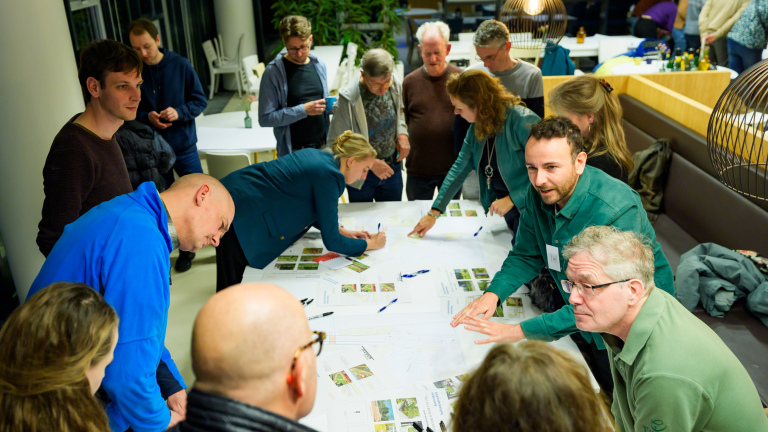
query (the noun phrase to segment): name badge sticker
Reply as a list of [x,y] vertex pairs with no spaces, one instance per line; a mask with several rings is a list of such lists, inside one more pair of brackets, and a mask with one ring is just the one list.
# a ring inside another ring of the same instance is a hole
[[549,245],[546,245],[548,268],[559,272],[562,271],[561,268],[559,258],[559,251],[557,247]]

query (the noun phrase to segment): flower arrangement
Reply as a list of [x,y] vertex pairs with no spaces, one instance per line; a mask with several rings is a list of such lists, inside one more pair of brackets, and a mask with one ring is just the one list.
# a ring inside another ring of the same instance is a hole
[[252,103],[258,101],[257,97],[251,94],[250,94],[245,98],[243,100],[243,108],[246,112],[250,111],[251,105]]

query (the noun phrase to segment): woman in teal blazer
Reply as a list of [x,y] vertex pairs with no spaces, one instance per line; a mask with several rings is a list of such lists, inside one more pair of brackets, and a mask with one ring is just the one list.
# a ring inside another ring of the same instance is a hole
[[363,231],[351,231],[338,226],[338,201],[346,185],[365,178],[376,156],[376,152],[362,135],[348,131],[338,137],[332,147],[327,150],[305,149],[290,154],[273,161],[255,164],[227,175],[221,181],[230,193],[235,204],[236,214],[229,232],[223,236],[217,249],[217,291],[241,282],[246,265],[262,269],[305,234],[312,225],[321,231],[323,243],[328,250],[355,257],[367,250],[378,249],[384,246],[387,238],[383,232],[373,235]]
[[456,195],[467,176],[473,169],[477,171],[480,184],[480,201],[486,213],[502,215],[512,230],[516,232],[519,216],[525,205],[525,196],[530,184],[525,165],[524,149],[531,125],[541,120],[535,113],[522,105],[519,97],[508,92],[497,79],[480,70],[468,70],[451,76],[447,83],[447,89],[456,114],[460,115],[471,124],[457,159],[447,175],[430,210],[419,222],[410,234],[417,233],[422,236],[433,227],[440,214],[445,212],[450,199]]

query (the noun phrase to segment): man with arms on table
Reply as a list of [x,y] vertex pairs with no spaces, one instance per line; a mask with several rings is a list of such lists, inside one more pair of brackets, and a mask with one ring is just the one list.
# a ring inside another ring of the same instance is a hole
[[228,192],[215,178],[202,174],[192,174],[181,178],[167,190],[159,195],[153,182],[145,182],[134,192],[116,198],[92,209],[69,226],[48,257],[30,289],[28,297],[54,282],[67,281],[84,283],[99,291],[120,317],[119,332],[120,338],[114,353],[114,360],[106,370],[102,387],[109,401],[106,408],[112,431],[125,431],[130,427],[135,431],[161,431],[183,419],[186,411],[186,396],[183,379],[164,345],[170,300],[170,252],[176,248],[193,252],[209,244],[217,246],[220,238],[228,229],[234,216],[234,205]]
[[[450,30],[445,23],[439,21],[423,23],[415,34],[419,42],[418,48],[425,65],[409,74],[403,79],[403,103],[405,111],[405,120],[408,127],[411,150],[406,161],[407,175],[406,192],[408,200],[432,200],[436,189],[438,190],[456,159],[451,128],[454,116],[454,109],[446,89],[446,84],[449,76],[454,73],[461,73],[462,69],[445,62],[451,46],[449,42]],[[459,198],[460,190],[454,198]]]
[[713,331],[678,302],[674,296],[654,287],[654,253],[644,237],[630,231],[623,231],[607,226],[592,226],[576,236],[563,248],[563,257],[568,260],[567,279],[561,282],[569,294],[576,325],[580,330],[600,334],[607,345],[614,384],[612,411],[618,430],[627,432],[662,431],[696,432],[703,431],[768,431],[768,421],[753,382],[739,360]]
[[[140,55],[145,65],[142,74],[142,98],[138,112],[138,120],[153,127],[173,148],[176,158],[173,169],[162,175],[168,188],[174,181],[174,171],[180,176],[203,172],[196,145],[197,141],[195,120],[207,107],[206,97],[198,77],[189,61],[170,50],[160,47],[160,37],[157,29],[152,22],[143,17],[129,24],[128,31],[131,45]],[[194,254],[180,250],[175,267],[176,271],[183,272],[189,270]]]
[[188,419],[171,430],[190,431],[241,431],[310,432],[314,430],[297,422],[310,413],[314,404],[317,387],[316,357],[322,349],[324,333],[310,331],[301,303],[290,293],[274,285],[263,283],[250,283],[233,286],[213,296],[202,308],[195,321],[192,344],[192,365],[197,381],[189,396]]
[[80,84],[86,104],[85,111],[72,117],[54,139],[43,169],[45,198],[36,241],[42,254],[47,257],[54,245],[62,234],[65,226],[100,203],[133,191],[122,152],[113,135],[125,122],[135,119],[141,95],[139,88],[142,82],[142,63],[139,57],[130,47],[112,40],[103,40],[86,46],[81,53],[78,74]]
[[282,19],[279,25],[279,32],[287,52],[279,55],[267,65],[261,81],[258,122],[263,127],[272,127],[277,143],[277,156],[281,157],[304,148],[320,148],[324,146],[330,121],[330,110],[326,110],[325,98],[328,94],[326,65],[323,61],[310,53],[312,42],[311,25],[305,17],[292,15]]
[[564,117],[551,117],[533,125],[525,150],[526,165],[531,183],[526,200],[526,208],[521,217],[515,246],[485,293],[454,317],[450,325],[466,324],[467,329],[487,334],[489,338],[477,343],[485,343],[502,341],[515,342],[525,338],[551,341],[570,335],[579,347],[603,391],[610,397],[613,386],[608,359],[602,339],[594,333],[582,332],[576,327],[572,307],[564,304],[568,296],[560,285],[553,297],[563,305],[559,310],[526,320],[518,325],[507,325],[488,321],[500,302],[536,276],[543,266],[547,268],[555,281],[567,279],[564,272],[568,267],[568,261],[562,258],[562,247],[587,226],[606,225],[643,234],[651,239],[654,251],[657,286],[674,294],[673,276],[668,262],[663,253],[637,193],[624,183],[595,168],[585,165],[587,156],[583,147],[583,139],[577,126]]

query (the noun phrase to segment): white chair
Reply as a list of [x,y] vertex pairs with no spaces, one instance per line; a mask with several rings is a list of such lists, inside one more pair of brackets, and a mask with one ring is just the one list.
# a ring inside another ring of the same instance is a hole
[[206,153],[207,166],[209,175],[210,175],[217,179],[221,179],[232,172],[249,166],[253,163],[251,155],[247,153]]
[[[216,53],[215,49],[211,40],[203,42],[203,49],[209,68],[211,79],[210,92],[209,99],[212,99],[218,86],[218,75],[233,73],[235,74],[238,91],[238,95],[242,96],[242,88],[240,62],[234,63],[226,63],[222,64]],[[238,43],[238,57],[240,50],[240,43]],[[241,35],[240,41],[242,41],[242,37]]]
[[541,57],[542,47],[527,49],[521,49],[512,47],[510,51],[513,57],[522,59],[526,61],[532,59],[532,64],[537,67],[539,66],[538,64]]
[[346,51],[347,57],[347,82],[354,79],[357,74],[358,69],[356,66],[356,60],[358,48],[358,45],[352,42],[348,42]]
[[[242,59],[243,73],[241,74],[243,83],[243,88],[246,93],[250,93],[258,96],[260,81],[260,77],[264,70],[264,64],[258,62],[258,55],[251,55],[245,57]],[[260,70],[260,74],[255,73]]]
[[333,91],[334,90],[338,90],[344,87],[347,83],[347,75],[348,69],[347,65],[348,63],[348,59],[344,59],[339,66],[337,70],[336,76],[334,77],[333,81],[329,90]]

